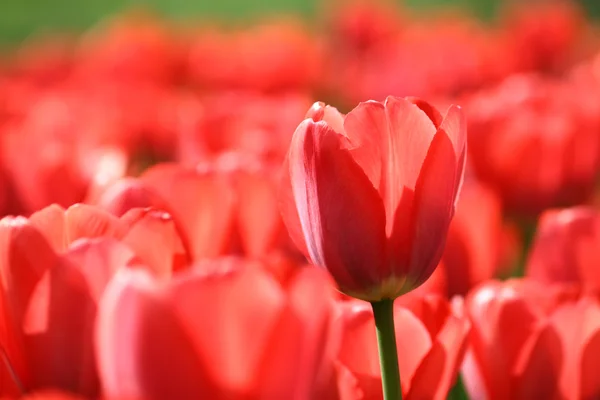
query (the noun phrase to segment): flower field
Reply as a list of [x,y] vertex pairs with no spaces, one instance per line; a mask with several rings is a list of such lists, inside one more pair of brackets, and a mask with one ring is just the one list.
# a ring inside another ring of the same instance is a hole
[[97,399],[104,400],[399,400],[455,399],[492,400],[591,400],[600,398],[600,100],[600,28],[578,4],[566,1],[514,2],[500,6],[496,19],[484,22],[463,11],[417,12],[388,1],[330,2],[311,11],[311,21],[280,16],[245,25],[225,26],[209,20],[183,24],[145,12],[123,12],[80,34],[67,33],[36,36],[2,53],[0,68],[0,398],[39,400]]

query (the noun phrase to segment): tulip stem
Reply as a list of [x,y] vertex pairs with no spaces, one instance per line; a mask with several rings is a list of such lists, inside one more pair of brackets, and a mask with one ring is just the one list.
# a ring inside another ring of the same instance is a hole
[[394,300],[389,299],[385,299],[380,301],[371,303],[374,315],[377,335],[384,400],[402,400],[402,395],[398,362],[398,356],[395,331],[393,305]]

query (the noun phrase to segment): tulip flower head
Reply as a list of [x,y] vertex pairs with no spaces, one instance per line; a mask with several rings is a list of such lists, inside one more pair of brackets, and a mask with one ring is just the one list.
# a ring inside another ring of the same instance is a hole
[[344,294],[368,301],[393,299],[419,286],[432,274],[441,257],[463,178],[466,155],[466,137],[465,118],[459,106],[451,106],[444,117],[431,105],[418,99],[390,97],[382,103],[374,101],[363,102],[345,116],[332,107],[317,102],[309,111],[307,117],[295,131],[285,165],[280,199],[283,217],[291,237],[312,263],[327,268]]

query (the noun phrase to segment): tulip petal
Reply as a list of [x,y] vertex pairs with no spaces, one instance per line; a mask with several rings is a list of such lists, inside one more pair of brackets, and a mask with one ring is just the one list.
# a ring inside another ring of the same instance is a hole
[[598,372],[600,369],[600,361],[598,355],[600,352],[600,331],[596,331],[586,342],[582,350],[581,360],[580,387],[580,396],[584,399],[592,399],[600,397],[600,382],[598,379]]
[[263,255],[276,246],[277,241],[283,233],[282,221],[277,206],[277,191],[275,185],[266,174],[239,172],[236,176],[236,180],[239,199],[238,205],[238,225],[245,254],[251,257]]
[[[416,105],[405,99],[389,96],[384,105],[372,101],[360,104],[347,115],[344,126],[353,148],[353,156],[379,191],[384,203],[387,218],[386,229],[388,236],[392,233],[393,221],[396,214],[408,212],[410,205],[406,200],[402,203],[403,197],[414,190],[420,170],[436,130],[435,126],[426,113]],[[404,204],[401,210],[398,204]]]
[[59,205],[53,204],[38,211],[32,214],[29,219],[30,223],[42,232],[44,233],[47,239],[51,244],[55,250],[60,252],[65,251],[68,246],[65,223],[65,209]]
[[467,144],[467,125],[465,115],[460,106],[452,105],[448,110],[440,125],[439,130],[443,130],[447,134],[451,141],[456,154],[456,158],[460,159],[461,154],[465,151]]
[[416,97],[406,97],[406,100],[416,105],[420,109],[425,112],[434,125],[436,129],[440,129],[439,128],[444,118],[438,110],[428,102]]
[[127,229],[126,235],[119,239],[133,250],[143,263],[158,277],[170,277],[173,271],[182,268],[188,264],[187,255],[172,218],[167,212],[151,209],[141,209],[137,208],[131,210],[121,217],[121,221]]
[[[435,338],[432,348],[419,367],[413,379],[411,394],[418,398],[445,399],[451,387],[454,382],[468,344],[467,337],[470,331],[470,324],[463,313],[462,305],[459,300],[454,302],[452,312],[448,309],[444,310],[450,315],[437,314],[437,324],[444,323],[439,332],[430,331]],[[431,382],[437,382],[437,385],[431,385]],[[440,372],[438,366],[443,367]]]
[[116,217],[96,207],[83,204],[77,204],[68,208],[65,213],[65,219],[66,239],[69,244],[81,238],[96,238],[106,236],[113,237],[117,235],[121,228],[119,221]]
[[350,370],[355,375],[364,375],[379,378],[380,374],[376,334],[374,327],[374,320],[372,311],[369,304],[352,300],[347,303],[341,305],[341,318],[343,329],[338,360]]
[[370,101],[361,103],[346,115],[344,122],[344,129],[352,147],[351,151],[354,158],[369,178],[374,187],[381,192],[382,179],[385,179],[385,170],[386,166],[384,157],[387,153],[387,147],[384,139],[388,134],[388,122],[386,118],[385,109],[381,103],[374,101]]
[[24,217],[5,217],[0,222],[0,286],[0,342],[16,376],[27,389],[31,383],[31,375],[28,369],[23,340],[22,327],[26,312],[36,287],[42,279],[45,273],[56,265],[58,258],[43,235],[36,229]]
[[[98,328],[98,348],[100,370],[109,396],[135,396],[148,399],[202,397],[214,399],[245,398],[259,389],[259,382],[265,382],[267,378],[261,375],[267,371],[277,371],[276,366],[264,364],[280,360],[278,377],[293,376],[294,369],[288,368],[289,359],[267,357],[271,343],[286,340],[286,335],[275,336],[277,329],[294,334],[290,327],[280,325],[296,317],[286,305],[284,294],[278,284],[259,268],[242,264],[234,259],[225,259],[221,261],[199,265],[195,269],[183,272],[166,286],[159,286],[145,274],[122,271],[109,286],[100,308]],[[293,342],[279,348],[300,355],[299,343]],[[277,399],[282,397],[282,391],[275,393],[269,392],[266,398]],[[298,322],[289,326],[301,330]],[[277,387],[277,382],[272,382],[272,387]],[[173,362],[180,368],[172,368]],[[289,384],[280,390],[289,389]]]
[[189,250],[193,260],[198,260],[218,256],[228,248],[232,226],[235,198],[233,190],[229,183],[217,174],[209,173],[200,173],[180,166],[176,164],[158,164],[145,172],[140,179],[162,197],[167,203],[168,211],[172,216],[183,235],[184,245]]
[[108,398],[124,398],[158,400],[163,399],[209,396],[214,390],[203,377],[204,369],[194,350],[192,343],[180,323],[171,306],[160,299],[160,291],[146,271],[136,270],[121,270],[107,287],[105,295],[99,306],[96,336],[96,349],[99,373],[102,380],[105,394]]
[[300,383],[295,392],[299,394],[299,398],[311,398],[315,396],[311,392],[315,382],[326,383],[333,373],[333,361],[337,353],[339,344],[337,340],[339,333],[339,327],[332,324],[332,317],[334,302],[333,288],[324,272],[315,268],[303,268],[294,278],[289,287],[289,300],[294,313],[303,322],[302,329],[305,344],[297,360],[297,366],[294,372],[295,380]]
[[94,199],[92,203],[116,216],[120,217],[133,208],[140,208],[153,207],[159,209],[166,209],[166,202],[153,190],[138,179],[130,178],[125,178],[113,183]]
[[116,236],[120,231],[121,225],[116,217],[94,206],[83,204],[77,204],[70,207],[66,210],[61,207],[56,205],[52,205],[41,210],[33,214],[30,218],[31,223],[43,233],[53,245],[56,251],[62,252],[72,243],[78,239],[83,238],[93,238],[105,236]]
[[562,347],[560,339],[557,333],[551,325],[546,325],[533,335],[525,345],[519,361],[518,359],[514,368],[513,398],[525,400],[535,398],[554,398],[560,377],[564,356],[562,353]]
[[99,382],[97,377],[93,347],[93,329],[95,321],[97,301],[101,296],[106,285],[116,270],[125,266],[133,256],[132,252],[124,245],[113,239],[83,239],[74,244],[53,268],[49,269],[36,287],[24,315],[23,328],[25,349],[32,372],[32,386],[37,388],[54,387],[95,397],[99,390]]
[[289,156],[289,163],[293,194],[308,250],[308,255],[314,264],[326,267],[343,291],[360,293],[377,288],[389,274],[384,268],[385,242],[385,216],[383,206],[376,190],[346,149],[341,147],[343,138],[322,122],[315,123],[311,120],[305,120],[297,129],[292,140]]
[[322,102],[315,102],[311,107],[306,114],[305,118],[312,118],[316,122],[320,121],[324,121],[337,133],[345,135],[344,126],[344,116],[334,107],[327,105]]
[[454,205],[456,207],[461,189],[464,181],[464,171],[466,166],[467,150],[467,124],[465,115],[460,106],[452,105],[448,110],[440,126],[440,130],[446,132],[452,143],[456,156],[458,169],[457,172],[457,177],[454,195],[455,196]]
[[[408,275],[416,285],[425,281],[431,274],[438,263],[443,253],[447,233],[454,211],[456,172],[456,158],[449,137],[441,130],[434,138],[426,158],[415,189],[412,229],[413,235]],[[393,236],[391,242],[396,243]]]
[[[337,384],[338,388],[339,400],[366,400],[367,398],[365,394],[366,389],[364,387],[372,387],[376,393],[378,387],[381,388],[381,383],[379,379],[368,376],[361,379],[351,372],[350,369],[341,363],[336,363],[335,367]],[[377,398],[380,399],[384,396],[380,388]],[[371,382],[364,382],[365,380]]]
[[600,288],[600,275],[597,266],[600,261],[600,256],[597,250],[600,240],[600,215],[591,207],[580,206],[561,210],[551,210],[542,214],[531,251],[527,263],[526,272],[528,276],[545,283],[580,283],[592,289]]
[[[564,303],[551,315],[551,324],[561,338],[565,351],[565,355],[559,383],[562,394],[572,394],[577,398],[582,398],[580,383],[586,381],[586,390],[594,391],[594,387],[589,384],[589,376],[583,376],[583,362],[589,365],[589,358],[584,352],[590,344],[594,346],[593,340],[600,328],[600,304],[596,298],[589,296],[585,296],[575,303]],[[585,371],[586,375],[591,372]]]
[[[447,356],[441,343],[437,342],[432,345],[430,350],[423,357],[411,380],[410,389],[404,397],[408,400],[419,399],[423,399],[442,400],[446,399],[448,390],[446,382],[441,382],[444,371],[448,363]],[[436,385],[431,383],[436,381]]]
[[527,340],[535,330],[538,316],[535,309],[523,297],[522,292],[504,283],[492,281],[483,285],[472,293],[467,300],[466,304],[472,324],[472,329],[470,337],[470,347],[467,369],[463,368],[465,382],[471,393],[481,393],[484,385],[486,393],[500,396],[499,398],[510,398],[510,379],[512,367],[516,363]]
[[289,157],[286,157],[282,167],[282,172],[278,194],[278,204],[282,219],[289,235],[293,243],[300,252],[306,256],[309,254],[301,223],[293,193],[291,176],[289,172],[290,170]]
[[[183,325],[193,341],[197,352],[206,365],[208,372],[224,387],[243,389],[256,381],[256,375],[260,373],[259,367],[263,355],[274,339],[271,333],[277,325],[283,313],[293,314],[286,306],[283,292],[277,283],[259,268],[253,268],[249,265],[240,265],[240,261],[233,259],[213,263],[207,267],[216,268],[220,271],[230,270],[224,278],[214,281],[206,279],[202,264],[190,273],[188,280],[181,279],[170,287],[169,295],[172,299],[182,320]],[[252,341],[248,340],[248,333],[252,332]],[[222,299],[218,304],[213,303],[216,298]],[[211,325],[204,324],[203,321],[213,321]],[[198,307],[199,304],[211,306]],[[213,361],[220,360],[220,364]]]
[[[431,336],[421,321],[410,311],[402,307],[395,307],[394,314],[399,361],[399,366],[402,376],[402,382],[403,392],[408,394],[412,392],[413,379],[417,378],[417,384],[420,385],[418,375],[421,364],[426,361],[427,356],[432,349],[433,344]],[[431,355],[437,360],[433,363],[442,362],[438,364],[440,375],[444,368],[443,353],[440,358],[436,358],[440,355],[437,350],[435,355]]]

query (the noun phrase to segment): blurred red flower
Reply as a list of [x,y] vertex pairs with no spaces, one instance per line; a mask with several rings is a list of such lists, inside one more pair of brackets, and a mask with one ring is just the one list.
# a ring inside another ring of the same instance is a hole
[[296,399],[319,398],[312,395],[324,384],[327,370],[331,371],[331,358],[335,349],[330,338],[333,332],[333,292],[326,277],[312,268],[303,269],[285,289],[259,267],[239,259],[224,259],[205,263],[180,274],[169,283],[158,283],[145,273],[122,271],[112,282],[100,306],[97,334],[97,351],[100,371],[106,396],[151,399],[181,398],[240,399]]
[[590,89],[572,81],[558,81],[532,75],[518,75],[510,78],[494,88],[484,90],[469,97],[464,106],[468,115],[470,159],[475,175],[500,193],[504,203],[509,210],[527,216],[535,215],[547,207],[576,204],[586,200],[592,192],[600,163],[600,97],[586,94]]
[[[462,309],[462,303],[458,300],[451,305],[441,296],[429,295],[402,297],[395,304],[394,316],[396,327],[396,339],[398,347],[399,365],[402,375],[403,399],[445,399],[457,375],[467,343],[470,325]],[[373,400],[382,398],[381,377],[372,311],[368,303],[354,300],[341,305],[343,330],[338,359],[338,382],[341,400]]]
[[134,207],[153,207],[167,211],[173,217],[184,244],[194,261],[226,254],[241,254],[251,257],[262,257],[273,251],[281,251],[290,255],[296,255],[283,224],[277,205],[277,183],[275,170],[252,158],[239,157],[233,154],[228,157],[222,157],[214,162],[205,163],[195,168],[188,168],[178,164],[159,164],[149,169],[138,179],[131,178],[113,183],[92,197],[90,201],[119,216]]
[[463,380],[470,396],[479,399],[527,399],[538,398],[587,399],[597,397],[600,393],[600,383],[596,378],[598,363],[597,352],[600,345],[600,302],[596,296],[583,296],[579,298],[575,290],[550,286],[526,280],[501,283],[494,281],[483,284],[472,292],[466,300],[467,309],[473,325],[469,348],[463,366]]
[[88,396],[96,396],[100,389],[96,370],[92,331],[94,327],[97,303],[102,296],[105,286],[117,270],[124,267],[144,268],[159,278],[166,278],[183,263],[184,253],[170,217],[164,213],[150,210],[134,209],[119,219],[92,206],[76,205],[66,210],[54,205],[33,214],[29,220],[22,217],[6,217],[0,221],[0,340],[3,348],[1,373],[5,382],[14,382],[0,387],[3,394],[53,387]]
[[517,229],[504,221],[501,201],[495,193],[485,186],[473,181],[465,182],[458,204],[456,213],[451,223],[441,264],[438,268],[442,270],[445,276],[447,294],[449,298],[455,295],[465,295],[475,285],[486,280],[495,278],[508,272],[515,262],[519,254],[520,246]]
[[600,289],[600,271],[598,267],[600,260],[600,212],[590,207],[581,206],[572,208],[559,210],[548,210],[541,216],[526,266],[526,275],[531,278],[546,283],[571,283],[578,284],[590,289]]
[[508,2],[509,6],[505,8],[501,28],[511,46],[514,53],[519,55],[516,59],[518,70],[558,72],[563,70],[576,60],[578,50],[586,32],[587,22],[583,11],[575,1],[563,0],[519,2],[516,1]]
[[220,30],[207,30],[199,32],[191,38],[191,44],[188,57],[188,73],[191,82],[204,88],[217,89],[247,89],[262,92],[312,89],[321,79],[323,52],[319,41],[300,24],[293,21],[277,21],[234,32],[227,32]]

